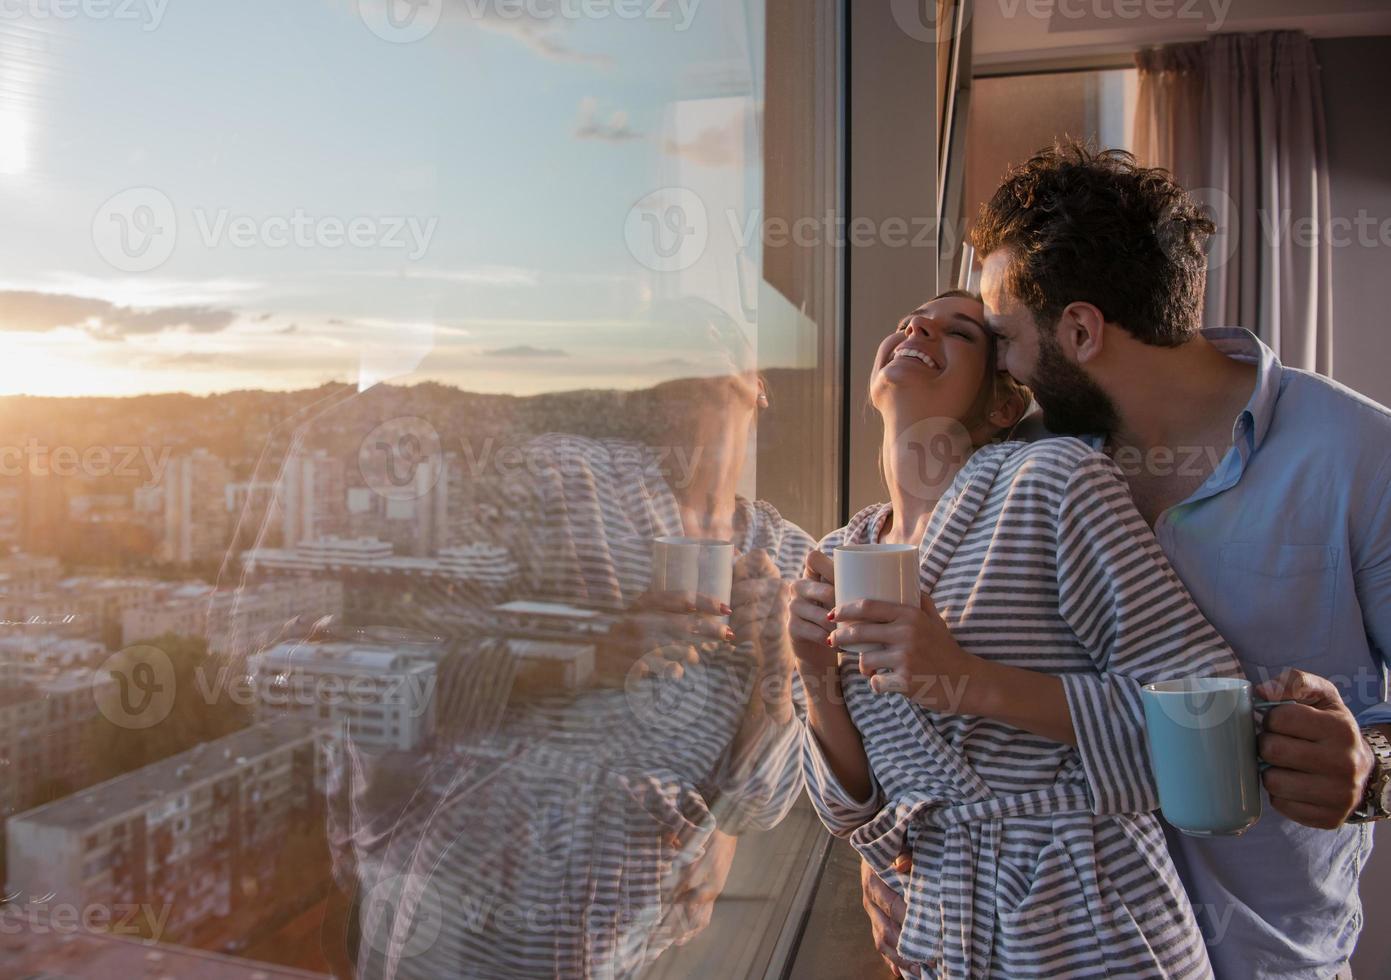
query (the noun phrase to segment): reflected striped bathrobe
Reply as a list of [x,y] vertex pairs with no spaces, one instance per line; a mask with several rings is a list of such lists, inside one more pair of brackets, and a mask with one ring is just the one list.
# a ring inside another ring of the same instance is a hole
[[[730,751],[752,691],[750,652],[730,644],[712,644],[682,679],[630,679],[625,687],[529,698],[509,705],[499,727],[441,748],[432,770],[395,825],[356,861],[364,876],[359,977],[423,980],[445,977],[629,977],[672,944],[689,936],[689,925],[673,911],[672,890],[683,866],[698,858],[715,828],[732,835],[777,824],[802,791],[801,721],[775,726],[734,759]],[[617,612],[629,608],[650,585],[652,538],[683,533],[678,503],[655,452],[631,443],[552,434],[527,445],[516,499],[533,517],[510,543],[531,584],[526,596]],[[736,501],[735,546],[741,553],[763,548],[784,578],[797,578],[815,541],[765,502]]]
[[[813,735],[804,738],[804,762],[812,800],[830,831],[849,840],[882,878],[907,899],[898,952],[931,975],[969,980],[1040,977],[1207,977],[1212,975],[1202,937],[1167,851],[1147,759],[1139,685],[1156,679],[1197,675],[1241,675],[1233,654],[1199,611],[1170,567],[1111,461],[1075,439],[989,446],[974,455],[937,507],[921,545],[921,582],[962,647],[980,657],[1061,676],[1079,740],[1075,749],[987,718],[927,710],[898,694],[875,695],[854,667],[840,667],[847,707],[864,740],[875,786],[869,800],[857,801],[836,781]],[[890,505],[863,510],[819,546],[828,553],[838,544],[878,541]],[[901,851],[913,856],[911,875],[890,867]]]

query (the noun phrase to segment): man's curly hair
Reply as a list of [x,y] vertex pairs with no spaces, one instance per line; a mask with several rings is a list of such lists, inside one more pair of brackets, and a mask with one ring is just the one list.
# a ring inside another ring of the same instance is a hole
[[1087,301],[1142,342],[1158,346],[1177,346],[1192,337],[1200,327],[1206,272],[1205,243],[1216,227],[1167,170],[1140,167],[1132,155],[1120,150],[1097,150],[1076,140],[1062,140],[1008,171],[1002,184],[982,209],[970,239],[982,259],[1001,248],[1011,253],[1005,285],[1031,312],[1039,326],[1053,325],[1070,302]]

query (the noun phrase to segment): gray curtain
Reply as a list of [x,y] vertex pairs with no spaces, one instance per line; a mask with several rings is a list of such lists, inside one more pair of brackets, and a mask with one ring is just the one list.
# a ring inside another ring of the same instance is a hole
[[1209,251],[1205,324],[1248,326],[1272,347],[1285,364],[1328,374],[1332,373],[1330,219],[1324,117],[1318,66],[1309,37],[1296,31],[1220,36],[1202,42],[1171,45],[1138,53],[1139,84],[1134,139],[1136,155],[1148,165],[1166,167],[1208,207],[1219,227]]

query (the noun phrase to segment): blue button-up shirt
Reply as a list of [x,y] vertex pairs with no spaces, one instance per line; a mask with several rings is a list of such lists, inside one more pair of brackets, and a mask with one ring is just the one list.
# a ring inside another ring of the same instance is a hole
[[[1203,334],[1228,356],[1258,365],[1257,387],[1233,426],[1233,444],[1208,480],[1186,500],[1164,512],[1155,523],[1158,540],[1194,599],[1238,655],[1250,680],[1261,682],[1292,666],[1331,679],[1362,725],[1391,721],[1387,695],[1388,656],[1391,652],[1391,411],[1323,377],[1282,366],[1271,350],[1242,328],[1216,328]],[[1203,929],[1215,971],[1221,980],[1329,980],[1347,963],[1362,923],[1357,880],[1371,850],[1371,829],[1364,825],[1329,831],[1300,826],[1273,810],[1266,799],[1261,820],[1241,838],[1194,839],[1167,828],[1170,849]],[[1171,465],[1184,465],[1185,452],[1179,451]]]

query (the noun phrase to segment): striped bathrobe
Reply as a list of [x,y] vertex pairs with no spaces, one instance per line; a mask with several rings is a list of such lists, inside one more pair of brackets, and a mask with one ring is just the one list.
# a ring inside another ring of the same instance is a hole
[[[690,931],[673,911],[672,890],[683,866],[698,858],[715,828],[732,835],[777,824],[802,791],[801,721],[776,726],[735,759],[729,751],[752,691],[750,652],[730,644],[710,644],[681,680],[630,677],[627,686],[532,698],[510,704],[497,727],[440,750],[410,803],[357,854],[363,895],[359,976],[427,980],[444,977],[629,977]],[[528,470],[519,476],[518,499],[534,517],[510,544],[528,576],[527,598],[561,601],[616,612],[629,608],[650,585],[653,537],[683,534],[679,507],[655,452],[630,443],[553,435],[527,445]],[[765,503],[739,499],[735,523],[737,550],[765,549],[783,578],[797,578],[815,541]],[[369,830],[373,814],[358,814],[358,824]]]
[[[981,657],[1060,676],[1079,739],[1075,749],[987,718],[930,711],[898,694],[876,695],[853,666],[839,668],[847,707],[862,737],[874,779],[870,800],[856,800],[837,782],[811,732],[803,740],[809,793],[828,829],[849,841],[907,904],[897,952],[930,975],[967,980],[1078,977],[1209,977],[1211,972],[1202,938],[1168,853],[1156,813],[1158,795],[1149,773],[1139,686],[1155,679],[1197,675],[1241,675],[1233,654],[1199,611],[1170,567],[1111,461],[1073,438],[992,446],[975,453],[937,507],[921,545],[920,581],[963,648]],[[878,541],[890,507],[877,504],[819,544],[828,553],[839,544]],[[901,851],[913,856],[911,875],[890,867]]]

